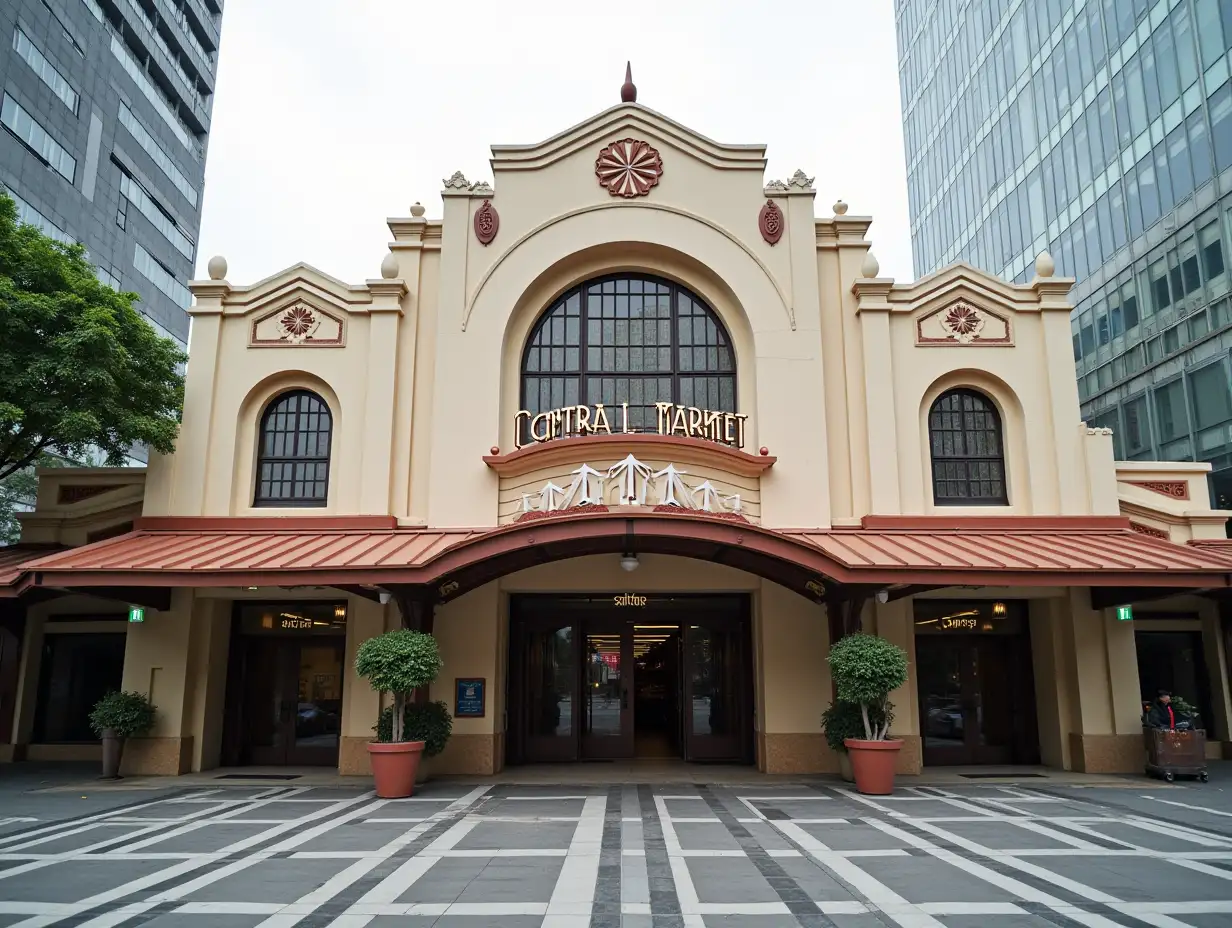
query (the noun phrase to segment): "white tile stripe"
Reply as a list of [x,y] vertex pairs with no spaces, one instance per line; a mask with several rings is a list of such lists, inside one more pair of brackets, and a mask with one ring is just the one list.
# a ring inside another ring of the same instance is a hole
[[542,922],[543,928],[573,928],[577,916],[590,917],[597,883],[607,800],[606,795],[586,798],[581,818],[576,828]]

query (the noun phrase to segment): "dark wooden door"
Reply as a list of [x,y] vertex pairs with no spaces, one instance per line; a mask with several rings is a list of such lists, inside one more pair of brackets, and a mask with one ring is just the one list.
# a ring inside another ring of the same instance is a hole
[[568,616],[526,615],[514,617],[510,648],[511,674],[511,756],[515,761],[524,763],[572,761],[578,758],[578,693],[580,682],[577,649],[578,628]]
[[338,764],[341,717],[344,643],[341,639],[321,636],[298,639],[271,637],[252,637],[247,640],[244,680],[244,762],[255,765],[329,766]]
[[1026,637],[1006,635],[950,635],[922,636],[916,637],[916,660],[924,760],[926,766],[1030,764],[1038,763],[1038,743],[1029,650]]

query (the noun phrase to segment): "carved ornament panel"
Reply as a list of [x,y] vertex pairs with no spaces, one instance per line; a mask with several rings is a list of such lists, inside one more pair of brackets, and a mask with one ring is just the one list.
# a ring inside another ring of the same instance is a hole
[[345,343],[345,324],[342,319],[316,306],[300,300],[259,317],[253,321],[250,334],[250,347],[342,347]]
[[997,346],[1009,346],[1013,344],[1012,329],[1009,320],[996,313],[960,300],[920,317],[917,321],[916,343],[920,346],[974,346],[978,345]]

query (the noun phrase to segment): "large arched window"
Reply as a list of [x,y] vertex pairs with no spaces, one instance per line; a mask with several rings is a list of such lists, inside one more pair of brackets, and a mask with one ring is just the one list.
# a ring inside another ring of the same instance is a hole
[[288,506],[326,506],[328,478],[332,425],[332,417],[328,407],[317,394],[304,390],[296,390],[279,395],[269,403],[261,417],[254,505],[259,507]]
[[998,412],[988,396],[970,389],[953,389],[942,394],[932,405],[928,421],[935,503],[939,505],[1002,505],[1008,502],[1006,485],[1002,425]]
[[[655,402],[666,402],[724,412],[736,412],[735,360],[729,335],[713,311],[698,297],[677,284],[652,276],[623,274],[592,280],[565,293],[547,310],[531,332],[522,364],[522,408],[534,415],[567,406],[603,404],[609,409],[628,403],[628,425],[632,431],[657,431]],[[528,434],[521,434],[518,441],[529,441]]]

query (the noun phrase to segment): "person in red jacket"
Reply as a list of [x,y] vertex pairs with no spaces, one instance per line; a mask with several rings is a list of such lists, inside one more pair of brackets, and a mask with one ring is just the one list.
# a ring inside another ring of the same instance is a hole
[[1150,727],[1161,729],[1175,730],[1177,722],[1182,721],[1183,717],[1174,708],[1171,703],[1171,694],[1166,690],[1160,690],[1157,699],[1148,713],[1147,722]]

